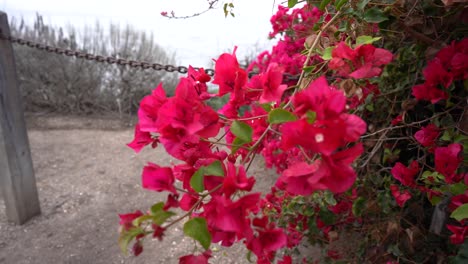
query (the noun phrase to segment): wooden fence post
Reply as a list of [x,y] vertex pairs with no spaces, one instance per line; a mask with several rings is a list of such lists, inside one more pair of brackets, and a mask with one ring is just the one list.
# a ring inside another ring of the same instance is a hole
[[[21,97],[18,84],[16,72],[16,68],[12,46],[8,40],[0,39],[0,186],[6,206],[6,213],[8,220],[15,222],[17,224],[22,224],[34,216],[40,214],[40,208],[29,144],[22,106]],[[2,34],[6,36],[10,36],[10,31],[8,23],[7,14],[0,11],[0,29]]]

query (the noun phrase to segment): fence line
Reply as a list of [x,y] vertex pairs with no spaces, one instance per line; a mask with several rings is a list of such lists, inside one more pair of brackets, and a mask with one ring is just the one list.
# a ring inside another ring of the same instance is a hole
[[[12,36],[9,34],[5,34],[0,30],[0,38],[20,45],[26,46],[48,52],[88,60],[102,63],[115,64],[123,66],[128,66],[132,68],[139,68],[144,70],[149,69],[158,71],[175,72],[186,74],[188,71],[188,67],[184,66],[176,66],[168,64],[165,65],[157,63],[152,63],[140,61],[121,59],[106,56],[98,55],[76,50],[65,49],[44,44]],[[299,79],[299,75],[295,75],[284,73],[283,76],[286,81],[294,81]],[[209,69],[204,69],[209,76],[214,76],[215,72],[214,69]],[[259,73],[256,72],[248,72],[249,79],[250,78]],[[197,71],[200,67],[194,67]]]

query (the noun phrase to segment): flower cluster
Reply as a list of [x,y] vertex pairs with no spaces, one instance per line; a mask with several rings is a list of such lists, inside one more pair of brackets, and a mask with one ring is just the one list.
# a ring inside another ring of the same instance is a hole
[[[281,7],[271,20],[273,30],[270,37],[281,35],[277,45],[257,57],[246,70],[241,67],[236,56],[236,47],[232,53],[225,53],[215,60],[215,75],[211,83],[219,87],[217,94],[209,94],[207,83],[212,80],[203,69],[189,68],[188,76],[181,78],[173,97],[167,97],[161,84],[141,101],[133,141],[127,145],[137,152],[146,146],[161,147],[178,162],[172,165],[149,163],[142,169],[142,187],[157,192],[167,192],[167,200],[153,205],[146,213],[139,211],[120,215],[121,234],[119,243],[124,251],[133,240],[133,253],[138,256],[143,250],[143,240],[148,234],[160,240],[170,227],[182,221],[184,233],[202,245],[200,252],[180,257],[178,263],[207,263],[212,256],[210,245],[214,242],[226,247],[240,242],[257,257],[257,263],[271,263],[280,257],[279,250],[286,253],[277,263],[292,263],[293,259],[289,254],[308,236],[318,236],[328,243],[337,240],[341,226],[358,226],[365,223],[363,210],[368,215],[391,200],[394,211],[402,211],[418,192],[426,195],[434,204],[443,199],[449,199],[449,211],[456,217],[468,202],[468,176],[462,167],[463,139],[442,135],[445,128],[435,117],[413,123],[421,129],[409,135],[412,141],[424,156],[416,155],[409,160],[399,159],[399,150],[385,149],[383,163],[391,163],[390,167],[379,166],[375,174],[358,177],[358,172],[369,172],[361,168],[368,166],[382,145],[396,148],[396,143],[382,143],[382,136],[377,143],[360,142],[361,138],[370,137],[379,131],[363,136],[375,124],[366,122],[365,116],[374,111],[372,101],[381,94],[378,81],[385,69],[398,56],[373,44],[378,38],[363,35],[359,40],[337,27],[356,19],[336,21],[339,11],[333,16],[325,9],[308,4],[296,9]],[[416,99],[430,101],[434,104],[449,97],[452,83],[467,79],[468,38],[443,48],[423,71],[425,84],[413,86],[412,92]],[[263,156],[267,167],[275,167],[279,177],[269,193],[252,192],[258,178],[248,172],[251,164],[258,155]],[[468,233],[468,227],[462,217],[446,225],[451,234],[450,239],[453,244],[463,243]],[[384,190],[376,190],[385,202],[368,201],[367,181],[380,182]],[[207,99],[229,95],[227,103],[217,112],[208,107]],[[405,111],[391,122],[393,126],[380,131],[405,127]],[[329,247],[326,254],[330,258],[339,260],[341,253]],[[356,161],[364,152],[367,160],[357,170]],[[285,74],[301,74],[300,80],[285,79]],[[179,208],[184,214],[176,219],[172,208]],[[370,9],[367,19],[373,21],[376,10]],[[369,179],[385,173],[384,179]],[[253,71],[257,72],[250,80],[248,73]],[[342,1],[334,1],[332,10]],[[365,148],[373,149],[366,154]]]

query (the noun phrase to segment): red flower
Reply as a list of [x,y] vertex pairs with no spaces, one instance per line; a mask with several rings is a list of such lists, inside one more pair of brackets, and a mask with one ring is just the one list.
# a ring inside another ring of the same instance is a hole
[[402,122],[403,121],[403,117],[402,115],[398,115],[398,116],[394,118],[391,122],[392,125],[394,126]]
[[460,154],[462,151],[462,145],[454,143],[446,147],[439,147],[435,148],[435,170],[445,176],[445,181],[448,183],[454,183],[456,176],[456,171],[463,159]]
[[293,99],[294,111],[297,115],[301,117],[309,111],[315,112],[318,120],[330,119],[338,116],[345,110],[346,102],[346,98],[342,91],[340,91],[328,85],[327,80],[322,76],[314,81],[305,89],[295,94]]
[[164,234],[164,233],[166,229],[158,225],[154,224],[152,224],[152,227],[154,231],[153,232],[153,238],[157,238],[160,241],[162,241]]
[[340,193],[345,191],[351,187],[354,183],[356,178],[356,174],[350,164],[362,153],[363,149],[362,144],[358,144],[350,148],[333,154],[329,156],[322,156],[322,160],[317,160],[312,164],[310,165],[304,162],[295,163],[285,170],[276,183],[277,187],[285,190],[292,194],[301,195],[309,195],[314,191],[328,189],[335,193]]
[[279,260],[278,263],[279,264],[292,264],[292,257],[287,255],[286,255],[282,258],[284,259]]
[[435,144],[435,140],[436,140],[440,133],[438,127],[433,124],[430,124],[425,127],[421,128],[421,130],[417,131],[414,136],[417,141],[422,145],[425,147],[433,146]]
[[255,178],[251,177],[247,178],[246,172],[243,166],[241,164],[238,168],[232,163],[228,163],[227,174],[224,178],[223,187],[223,191],[226,197],[229,197],[238,190],[247,191],[251,191],[252,188],[255,182]]
[[425,84],[420,84],[412,87],[412,94],[416,99],[429,101],[433,104],[437,103],[438,101],[443,100],[448,98],[448,96],[447,92],[439,89],[434,86],[430,85],[431,84],[423,83]]
[[259,103],[277,102],[280,101],[283,93],[287,89],[287,85],[282,85],[283,75],[284,69],[276,63],[270,63],[265,74],[262,73],[253,77],[250,83],[256,85],[248,88],[250,88],[262,90],[261,97],[260,95]]
[[392,53],[385,49],[377,48],[370,44],[362,45],[359,46],[354,50],[347,46],[344,42],[340,42],[332,52],[332,59],[329,64],[329,68],[338,71],[338,75],[345,77],[352,77],[356,79],[365,78],[372,78],[380,75],[382,71],[382,66],[390,63],[393,58]]
[[450,237],[450,240],[452,244],[463,244],[465,239],[468,234],[468,226],[462,226],[464,227],[452,225],[447,224],[446,227],[453,233]]
[[292,194],[299,195],[310,195],[313,191],[326,189],[325,185],[319,183],[320,177],[314,176],[317,171],[321,162],[317,161],[310,165],[304,162],[300,162],[292,164],[288,169],[284,170],[280,177],[277,181],[276,186],[281,189],[285,190]]
[[363,152],[363,147],[360,142],[352,147],[339,152],[335,153],[330,156],[322,156],[322,163],[317,171],[316,176],[322,179],[318,183],[319,186],[323,184],[331,191],[334,193],[341,193],[347,191],[354,183],[356,179],[356,173],[351,166],[352,162]]
[[420,170],[419,165],[417,161],[413,161],[408,168],[403,165],[402,163],[398,162],[395,165],[392,169],[391,172],[394,178],[401,182],[404,186],[408,186],[410,187],[415,186],[415,180],[414,178],[419,171]]
[[468,190],[463,194],[457,195],[452,197],[449,206],[450,211],[453,211],[460,206],[468,203]]
[[214,79],[212,83],[219,85],[219,91],[218,95],[222,96],[227,93],[241,90],[242,87],[246,84],[247,80],[247,75],[245,70],[241,69],[238,62],[235,54],[237,47],[235,47],[232,54],[225,53],[220,56],[216,61],[215,68],[215,74]]
[[453,80],[452,74],[448,72],[441,62],[438,58],[433,59],[435,60],[430,61],[426,67],[423,71],[423,75],[424,75],[426,81],[424,82],[431,86],[436,86],[440,84],[445,88],[449,87]]
[[262,230],[258,231],[258,236],[253,236],[247,239],[246,244],[247,248],[253,252],[257,256],[259,260],[265,261],[265,264],[267,260],[271,260],[270,258],[270,254],[286,246],[287,242],[287,237],[283,230],[284,229],[275,228],[277,229],[272,229]]
[[133,220],[143,215],[143,213],[139,210],[138,210],[133,213],[125,214],[119,214],[120,221],[119,223],[122,227],[125,230],[129,230],[132,226],[133,228]]
[[174,186],[174,177],[172,171],[170,167],[161,167],[157,165],[152,163],[148,163],[148,165],[144,167],[142,175],[142,184],[144,188],[160,192],[163,191],[169,191],[175,193],[177,192]]
[[201,255],[193,255],[193,254],[180,257],[179,260],[179,264],[208,264],[208,259],[212,257],[211,255],[211,251],[208,250]]
[[397,203],[400,207],[403,207],[407,200],[408,200],[412,197],[409,191],[407,190],[402,191],[404,192],[400,192],[398,186],[393,184],[390,187],[391,192],[395,199]]
[[151,144],[154,149],[159,141],[157,138],[153,138],[149,132],[144,132],[140,130],[140,125],[137,123],[135,127],[134,137],[133,141],[126,145],[133,149],[136,153],[140,152],[143,147],[149,144]]
[[185,193],[182,197],[180,201],[180,208],[185,211],[189,211],[196,203],[198,200],[199,199],[189,194]]
[[150,132],[158,132],[157,125],[156,127],[156,122],[158,118],[158,114],[159,110],[163,104],[167,102],[167,99],[163,88],[161,83],[158,87],[153,90],[151,95],[145,96],[140,103],[140,107],[138,111],[138,116],[140,128],[141,131]]

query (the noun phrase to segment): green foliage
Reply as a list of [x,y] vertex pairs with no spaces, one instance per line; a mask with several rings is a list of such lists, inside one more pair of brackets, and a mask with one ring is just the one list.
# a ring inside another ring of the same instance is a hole
[[453,211],[450,216],[458,221],[460,221],[468,218],[468,204],[463,204]]
[[268,122],[271,124],[280,124],[286,122],[293,121],[297,120],[297,117],[295,115],[288,111],[280,108],[276,108],[269,112],[268,117]]
[[183,228],[184,232],[185,235],[190,237],[196,240],[202,245],[205,250],[208,250],[210,246],[211,242],[212,239],[211,234],[208,230],[207,224],[205,219],[200,217],[196,217],[189,220],[185,223]]
[[196,191],[200,193],[204,191],[204,176],[219,176],[223,177],[224,175],[224,171],[221,162],[218,160],[214,161],[214,162],[207,166],[201,166],[192,176],[190,182],[191,187]]

